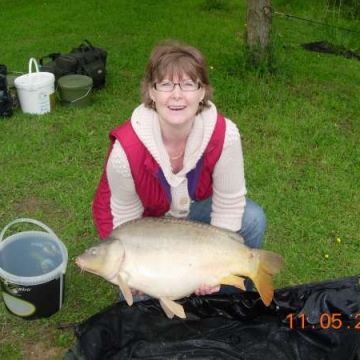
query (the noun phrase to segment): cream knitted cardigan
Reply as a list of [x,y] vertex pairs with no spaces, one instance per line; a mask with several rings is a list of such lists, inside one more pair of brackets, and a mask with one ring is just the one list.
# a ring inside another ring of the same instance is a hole
[[[211,107],[196,116],[193,127],[188,139],[184,155],[184,165],[182,170],[174,175],[172,171],[169,157],[163,143],[157,113],[141,105],[135,109],[131,117],[131,122],[135,132],[162,169],[165,177],[171,188],[172,201],[170,210],[166,215],[177,217],[184,217],[188,215],[191,202],[188,191],[186,173],[193,169],[203,153],[210,139],[216,123],[217,113],[215,105],[211,102]],[[243,212],[244,213],[246,188],[245,183],[243,157],[239,132],[235,124],[226,118],[226,134],[222,153],[215,167],[213,174],[213,190],[211,216],[211,224],[237,232],[241,227]],[[115,141],[107,166],[107,176],[111,193],[110,205],[113,218],[113,228],[124,222],[141,217],[143,210],[143,206],[136,192],[134,183],[126,156],[119,142]]]

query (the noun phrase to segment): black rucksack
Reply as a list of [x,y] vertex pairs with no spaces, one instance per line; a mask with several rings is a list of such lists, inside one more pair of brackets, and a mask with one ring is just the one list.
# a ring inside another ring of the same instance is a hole
[[[41,71],[54,73],[56,82],[62,76],[73,74],[80,74],[88,76],[93,79],[93,89],[100,89],[105,85],[106,69],[106,64],[107,52],[101,48],[93,46],[88,40],[85,40],[79,47],[73,48],[69,54],[52,53],[44,56],[39,60],[41,68]],[[50,62],[44,64],[44,59],[51,58]]]

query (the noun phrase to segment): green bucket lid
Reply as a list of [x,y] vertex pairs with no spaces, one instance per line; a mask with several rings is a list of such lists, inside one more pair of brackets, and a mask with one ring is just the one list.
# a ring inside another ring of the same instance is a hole
[[80,88],[87,88],[92,87],[93,83],[93,82],[92,78],[84,75],[74,74],[70,75],[67,75],[63,76],[58,79],[58,84],[60,88],[72,90]]

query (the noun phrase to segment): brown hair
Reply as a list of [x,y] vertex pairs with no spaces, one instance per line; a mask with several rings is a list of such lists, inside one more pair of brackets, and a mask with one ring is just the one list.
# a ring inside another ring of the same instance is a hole
[[155,82],[159,82],[168,76],[171,81],[175,76],[180,77],[184,74],[188,75],[193,81],[199,81],[201,85],[205,90],[205,95],[203,100],[199,105],[198,114],[206,108],[210,107],[209,100],[211,100],[213,91],[209,81],[208,68],[204,57],[200,51],[194,47],[182,44],[173,40],[168,40],[154,48],[150,56],[142,83],[141,88],[141,93],[142,101],[146,107],[156,110],[155,105],[149,95],[149,88],[153,86]]

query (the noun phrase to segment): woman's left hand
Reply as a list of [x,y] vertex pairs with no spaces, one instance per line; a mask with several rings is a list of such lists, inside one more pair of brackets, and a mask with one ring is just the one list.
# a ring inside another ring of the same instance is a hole
[[209,295],[216,292],[220,291],[220,285],[213,286],[205,285],[207,284],[202,284],[199,288],[195,290],[195,294],[199,296],[200,295]]

